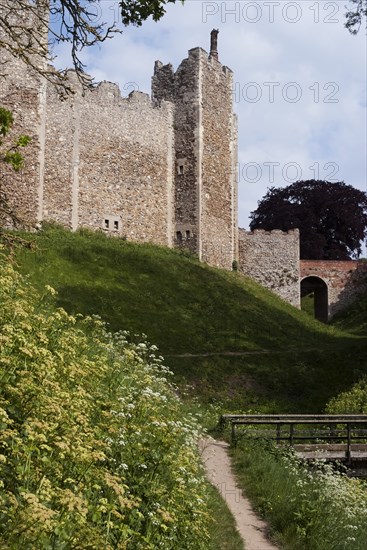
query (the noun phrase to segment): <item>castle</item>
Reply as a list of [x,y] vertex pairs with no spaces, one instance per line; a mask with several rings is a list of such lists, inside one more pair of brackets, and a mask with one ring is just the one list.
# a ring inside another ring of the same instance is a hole
[[142,92],[134,92],[127,98],[122,98],[118,86],[107,82],[83,91],[72,72],[68,74],[76,93],[61,101],[55,89],[14,60],[7,83],[8,89],[2,91],[2,104],[15,111],[16,129],[32,137],[32,150],[26,151],[27,158],[21,182],[17,182],[16,205],[32,219],[56,221],[74,230],[81,226],[97,229],[136,241],[148,241],[167,246],[186,247],[207,263],[230,270],[238,255],[236,156],[237,152],[237,129],[232,107],[232,72],[218,62],[218,53],[212,49],[209,55],[200,48],[194,48],[174,73],[172,66],[156,62],[152,84],[152,98]]
[[[84,91],[73,72],[69,71],[69,81],[75,93],[61,101],[56,89],[21,61],[9,55],[6,63],[7,77],[1,81],[0,104],[13,112],[15,121],[14,135],[27,134],[33,139],[25,150],[25,167],[16,176],[10,169],[3,175],[2,184],[15,207],[29,219],[55,221],[73,230],[86,227],[132,240],[188,249],[208,264],[226,269],[237,265],[240,271],[254,278],[296,307],[300,307],[300,282],[299,235],[297,229],[288,233],[257,231],[252,233],[238,229],[237,136],[237,119],[233,112],[233,72],[219,61],[217,42],[218,31],[212,30],[210,54],[198,47],[191,50],[175,72],[171,64],[155,63],[151,97],[141,92],[132,92],[128,98],[122,98],[117,85],[105,82]],[[333,302],[338,302],[340,291]]]

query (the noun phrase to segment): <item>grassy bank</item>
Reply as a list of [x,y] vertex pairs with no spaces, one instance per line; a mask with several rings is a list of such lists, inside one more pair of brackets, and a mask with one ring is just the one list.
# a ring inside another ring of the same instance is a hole
[[[99,314],[113,332],[122,329],[147,335],[165,357],[182,389],[188,384],[187,392],[206,402],[220,402],[225,409],[312,412],[320,411],[329,398],[357,380],[367,369],[365,354],[366,342],[360,335],[347,333],[338,328],[325,326],[287,304],[252,281],[238,274],[208,267],[194,257],[162,247],[127,242],[84,231],[73,233],[52,227],[33,237],[36,244],[36,251],[21,250],[17,258],[20,268],[39,289],[48,283],[57,290],[56,303],[71,313]],[[224,355],[230,351],[244,355]]]
[[367,292],[361,295],[356,298],[355,302],[335,316],[332,321],[332,325],[339,329],[346,330],[354,334],[365,336],[367,335]]
[[198,417],[179,400],[170,381],[171,374],[156,354],[156,348],[143,341],[133,344],[128,342],[124,333],[113,335],[106,332],[102,322],[92,317],[72,316],[52,306],[53,289],[44,289],[43,298],[26,283],[0,255],[0,548],[95,548],[133,550],[140,548],[171,550],[175,548],[239,550],[242,545],[232,517],[219,493],[205,480],[197,445],[201,430]]

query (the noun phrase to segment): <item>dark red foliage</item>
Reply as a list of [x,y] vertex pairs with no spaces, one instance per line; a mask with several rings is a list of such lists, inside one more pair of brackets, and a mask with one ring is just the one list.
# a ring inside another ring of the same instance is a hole
[[270,188],[264,198],[258,203],[258,207],[250,216],[251,220],[250,229],[263,229],[267,230],[278,229],[285,231],[297,227],[300,231],[300,249],[301,259],[347,260],[353,258],[358,258],[361,253],[361,242],[367,237],[367,193],[341,182],[335,183],[317,180],[297,181],[284,188]]

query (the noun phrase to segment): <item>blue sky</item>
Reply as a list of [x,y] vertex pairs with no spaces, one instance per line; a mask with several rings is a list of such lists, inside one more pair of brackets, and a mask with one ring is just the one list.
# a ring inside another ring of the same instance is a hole
[[[345,182],[363,190],[367,190],[366,157],[367,144],[366,135],[366,35],[363,27],[357,36],[350,35],[343,25],[346,0],[332,2],[328,1],[302,0],[297,2],[279,1],[208,1],[186,0],[184,7],[180,4],[168,6],[167,13],[159,23],[148,21],[140,28],[130,27],[101,46],[84,52],[83,57],[87,70],[97,81],[106,80],[118,83],[123,96],[135,89],[149,93],[154,62],[158,59],[165,63],[171,62],[176,69],[190,48],[199,46],[209,50],[209,36],[212,28],[219,28],[219,60],[234,71],[234,109],[238,116],[239,132],[239,226],[247,228],[249,221],[248,216],[270,186],[284,186],[298,179],[328,179]],[[118,1],[102,0],[99,18],[105,21],[118,12]],[[65,46],[55,49],[57,66],[64,67],[70,64]]]

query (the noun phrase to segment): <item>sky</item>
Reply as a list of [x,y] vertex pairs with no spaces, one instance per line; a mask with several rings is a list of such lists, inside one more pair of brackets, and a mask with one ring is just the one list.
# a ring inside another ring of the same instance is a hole
[[[155,60],[173,64],[176,70],[189,49],[199,46],[209,52],[210,32],[213,28],[219,29],[218,46],[219,60],[234,71],[234,110],[238,117],[239,137],[239,226],[248,228],[250,215],[270,186],[283,187],[297,180],[317,179],[343,182],[367,191],[366,138],[367,117],[366,108],[366,33],[363,27],[355,37],[344,28],[344,13],[347,0],[329,1],[302,0],[295,2],[282,0],[244,1],[212,1],[186,0],[184,4],[169,5],[165,16],[157,23],[149,20],[140,27],[123,28],[123,33],[106,42],[100,47],[84,51],[82,57],[88,72],[97,81],[107,80],[119,84],[122,95],[126,96],[134,89],[149,93]],[[107,22],[118,15],[118,1],[102,0],[96,19]],[[55,49],[57,67],[71,66],[64,45]]]

